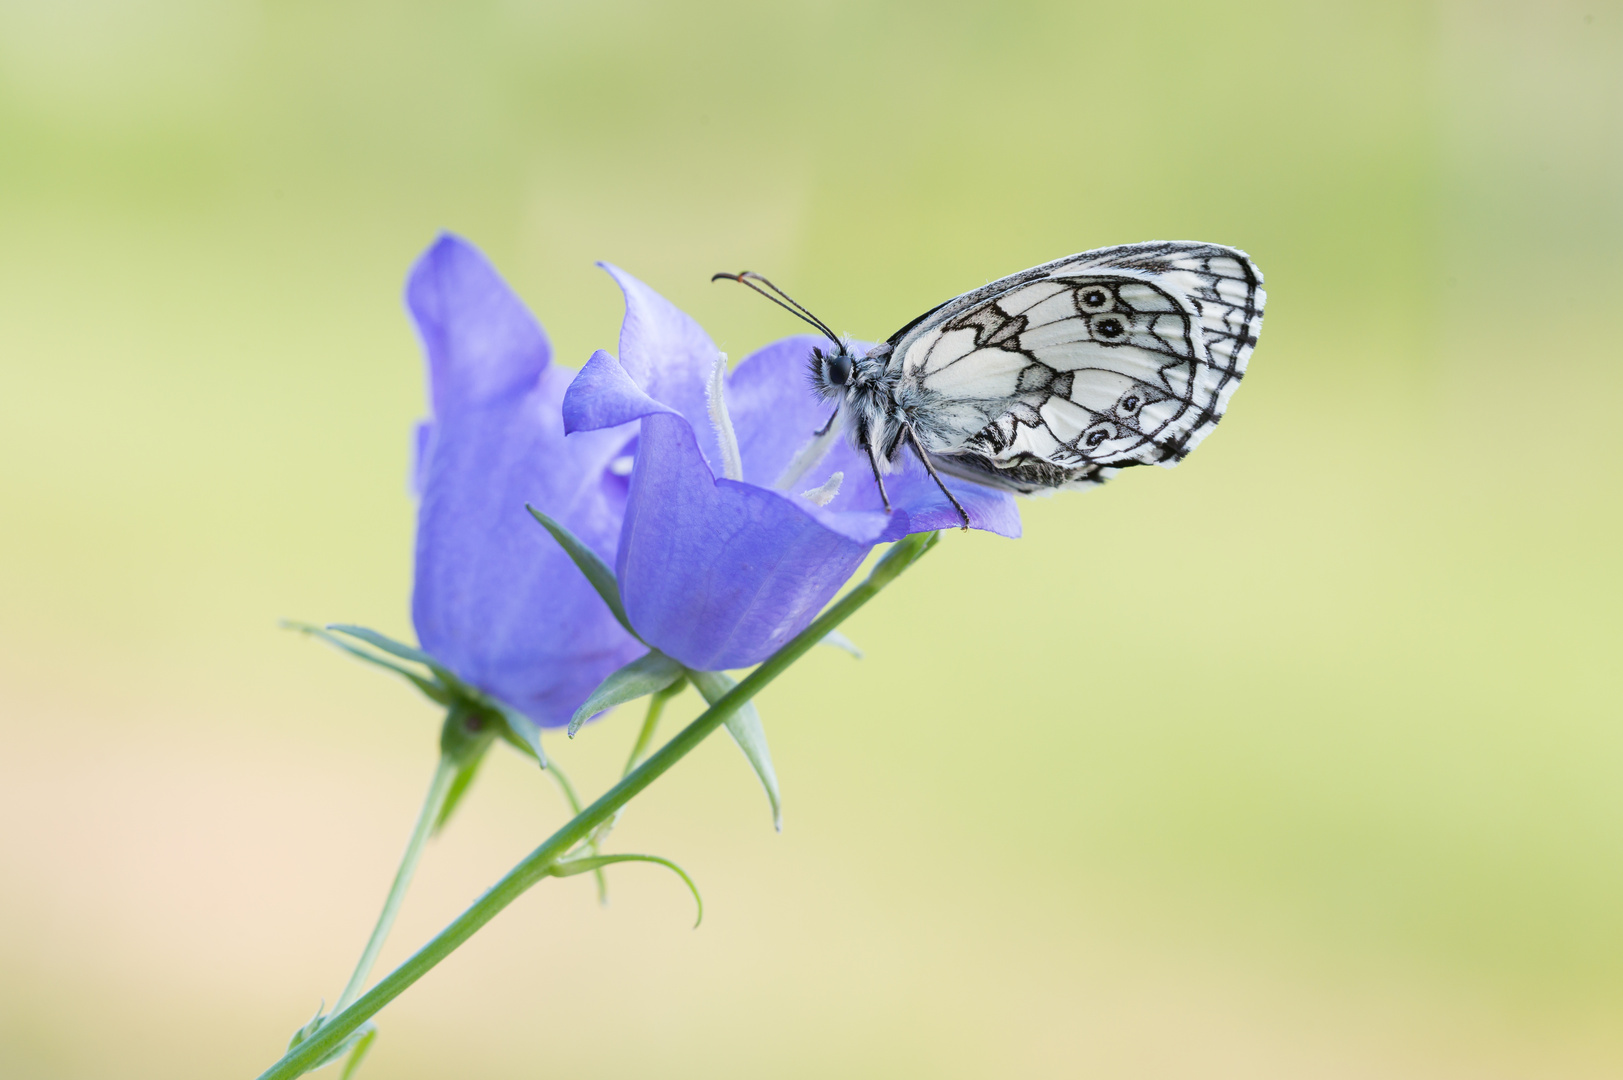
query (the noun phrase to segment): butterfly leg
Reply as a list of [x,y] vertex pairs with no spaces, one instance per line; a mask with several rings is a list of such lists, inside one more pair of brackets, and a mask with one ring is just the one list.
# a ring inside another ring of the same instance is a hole
[[886,513],[892,513],[892,507],[884,483],[877,448],[869,437],[864,440],[876,484],[879,490]]
[[961,530],[967,530],[970,526],[970,519],[965,509],[945,484],[921,444],[911,425],[905,425],[904,429],[915,451],[929,474],[957,511],[962,523]]
[[814,433],[814,437],[820,438],[826,435],[840,415],[840,411],[837,407],[834,412],[826,422],[818,429]]

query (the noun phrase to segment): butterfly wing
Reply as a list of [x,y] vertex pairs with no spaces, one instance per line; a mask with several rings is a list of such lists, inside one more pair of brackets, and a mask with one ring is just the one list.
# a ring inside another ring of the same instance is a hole
[[1261,274],[1242,251],[1212,244],[1154,241],[1087,252],[1000,279],[926,313],[890,339],[895,402],[939,467],[980,481],[1024,491],[1099,483],[1124,465],[1174,465],[1196,447],[1220,420],[1257,340],[1265,301]]

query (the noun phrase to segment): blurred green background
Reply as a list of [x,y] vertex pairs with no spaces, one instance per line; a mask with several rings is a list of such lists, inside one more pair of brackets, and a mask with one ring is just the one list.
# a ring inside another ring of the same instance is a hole
[[[386,1012],[365,1077],[1594,1077],[1623,1075],[1623,708],[1618,309],[1623,243],[1623,6],[1599,2],[987,4],[2,0],[0,35],[0,1072],[8,1077],[251,1077],[343,980],[368,931],[431,768],[437,717],[408,690],[276,628],[277,617],[358,621],[406,636],[413,506],[406,487],[408,429],[423,407],[419,353],[397,297],[410,260],[444,227],[481,244],[546,324],[566,365],[616,340],[621,300],[593,259],[613,259],[687,307],[734,357],[797,326],[742,290],[707,284],[717,269],[766,270],[841,329],[872,338],[982,281],[1084,248],[1160,237],[1245,247],[1269,278],[1266,331],[1225,425],[1178,471],[1136,470],[1098,491],[1027,502],[1025,540],[958,535],[848,626],[866,661],[821,649],[761,699],[788,807],[781,836],[736,749],[715,740],[632,806],[615,843],[681,860],[710,902],[700,931],[677,882],[649,868],[621,868],[603,910],[584,878],[541,885]],[[565,817],[550,786],[502,751],[426,860],[384,962],[398,962]],[[607,786],[634,733],[625,711],[555,750],[585,788]]]

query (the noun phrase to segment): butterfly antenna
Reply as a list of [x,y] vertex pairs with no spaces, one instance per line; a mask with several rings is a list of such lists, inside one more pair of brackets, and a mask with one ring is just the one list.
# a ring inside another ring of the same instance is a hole
[[817,329],[833,343],[839,347],[839,338],[826,324],[798,302],[763,276],[753,272],[746,271],[738,274],[720,273],[713,275],[712,282],[723,279],[735,281],[748,287]]

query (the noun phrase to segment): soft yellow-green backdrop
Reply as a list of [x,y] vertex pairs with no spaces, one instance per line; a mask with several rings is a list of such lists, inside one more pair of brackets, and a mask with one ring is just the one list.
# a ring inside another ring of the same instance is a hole
[[[1023,541],[957,535],[848,627],[867,659],[820,650],[761,699],[788,805],[781,836],[736,749],[714,741],[635,804],[615,841],[682,861],[710,904],[700,931],[676,881],[648,867],[618,869],[604,910],[583,878],[543,884],[384,1013],[368,1077],[1594,1077],[1623,1075],[1623,646],[1617,324],[1623,244],[1623,10],[1616,2],[1252,3],[384,3],[379,0],[3,0],[0,19],[0,1073],[8,1077],[252,1077],[344,977],[368,930],[432,763],[436,715],[405,688],[276,628],[277,617],[357,621],[409,636],[408,430],[423,408],[419,355],[397,296],[410,259],[444,227],[480,243],[542,318],[568,365],[616,339],[620,297],[592,260],[613,259],[688,307],[734,357],[796,325],[711,272],[767,270],[845,331],[878,338],[929,305],[998,275],[1091,246],[1155,238],[1216,240],[1250,250],[1269,278],[1266,332],[1224,426],[1178,471],[1136,470],[1100,491],[1027,503]],[[384,962],[423,941],[565,816],[548,784],[503,751],[427,858]],[[555,749],[585,787],[609,783],[633,733],[625,711]]]

